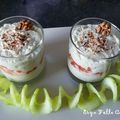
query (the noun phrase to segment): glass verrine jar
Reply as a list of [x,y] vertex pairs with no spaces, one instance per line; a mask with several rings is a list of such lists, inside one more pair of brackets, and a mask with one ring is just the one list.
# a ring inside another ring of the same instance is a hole
[[[111,72],[115,72],[115,70],[113,70],[114,66],[116,63],[118,59],[119,55],[119,49],[120,45],[119,44],[120,34],[120,30],[114,25],[110,22],[106,20],[99,18],[87,18],[82,20],[81,20],[76,23],[75,24],[71,29],[69,40],[69,44],[68,63],[68,68],[70,72],[78,82],[82,81],[89,82],[96,82],[102,80],[105,76]],[[103,26],[107,26],[106,29],[102,28]],[[99,29],[100,27],[100,31]]]
[[1,45],[2,46],[0,50],[0,68],[1,74],[8,78],[9,79],[16,82],[25,82],[33,79],[37,77],[43,69],[44,67],[44,39],[44,35],[42,26],[36,21],[31,18],[24,16],[13,16],[4,19],[0,21],[0,39],[2,40]]

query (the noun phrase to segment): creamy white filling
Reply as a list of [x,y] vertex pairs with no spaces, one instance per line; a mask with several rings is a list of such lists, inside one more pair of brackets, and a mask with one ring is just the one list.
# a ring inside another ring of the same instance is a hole
[[[111,33],[110,35],[106,37],[107,43],[107,47],[108,49],[106,50],[102,50],[104,51],[94,53],[89,47],[87,48],[86,49],[83,45],[87,40],[88,39],[86,35],[87,35],[88,32],[93,32],[95,37],[96,38],[100,36],[100,34],[96,33],[95,29],[97,25],[93,25],[89,24],[88,25],[84,25],[78,26],[73,29],[72,35],[72,39],[75,44],[80,50],[84,55],[90,58],[95,59],[107,58],[112,57],[118,54],[119,50],[119,40],[115,35]],[[84,38],[84,41],[81,45],[80,38],[80,37]]]
[[12,23],[14,24],[4,24],[0,29],[0,54],[1,56],[10,57],[14,57],[23,56],[29,53],[35,49],[38,45],[38,44],[42,44],[41,29],[35,26],[33,26],[34,29],[33,30],[21,31],[24,32],[25,34],[29,34],[30,39],[28,43],[23,46],[19,51],[15,50],[4,49],[3,46],[3,44],[2,35],[8,31],[16,32],[15,27],[16,29],[16,23]]

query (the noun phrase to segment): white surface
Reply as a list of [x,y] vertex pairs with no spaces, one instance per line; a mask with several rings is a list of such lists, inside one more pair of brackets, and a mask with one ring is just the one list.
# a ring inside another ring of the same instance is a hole
[[[58,86],[61,85],[71,94],[75,91],[75,89],[77,86],[76,82],[73,81],[70,77],[67,70],[66,58],[67,58],[68,45],[69,29],[71,28],[53,28],[49,29],[45,29],[45,37],[46,57],[46,65],[45,74],[42,76],[40,81],[32,82],[31,81],[32,86],[36,86],[45,87],[48,89],[51,94],[57,94],[58,92]],[[107,120],[105,119],[112,120],[119,120],[120,118],[119,119],[120,114],[118,115],[115,114],[111,115],[106,115],[108,114],[102,115],[98,115],[98,110],[95,112],[97,112],[95,116],[94,114],[93,117],[90,117],[90,115],[84,115],[82,111],[78,109],[72,109],[72,110],[65,108],[63,110],[63,107],[60,111],[45,115],[40,116],[39,114],[37,115],[32,115],[32,114],[21,109],[16,107],[7,106],[1,103],[0,104],[0,120],[74,120],[72,119],[77,120]],[[118,103],[115,104],[109,101],[109,102],[102,106],[99,110],[103,110],[106,111],[107,109],[111,109],[111,111],[120,110],[120,104]]]

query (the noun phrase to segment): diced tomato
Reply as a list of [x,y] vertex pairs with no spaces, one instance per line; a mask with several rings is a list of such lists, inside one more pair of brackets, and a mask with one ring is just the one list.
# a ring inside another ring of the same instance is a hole
[[[70,59],[71,63],[70,61],[71,65],[73,65],[77,70],[78,68],[80,72],[81,71],[87,73],[91,73],[92,71],[93,70],[89,67],[85,68],[80,65],[77,64],[73,59],[70,53],[68,55]],[[98,72],[93,74],[97,75],[102,76],[103,73],[101,72]]]
[[35,70],[36,69],[38,68],[36,67],[35,67],[31,70],[26,72],[26,74],[28,74]]
[[28,74],[32,72],[36,69],[38,68],[36,66],[32,69],[28,71],[16,70],[12,70],[7,68],[7,67],[0,65],[0,70],[1,70],[7,73],[12,75],[23,74]]
[[89,67],[85,68],[80,65],[79,65],[75,62],[71,56],[70,52],[68,55],[69,55],[69,58],[71,58],[71,65],[72,65],[76,68],[80,70],[78,71],[86,72],[87,73],[92,72],[92,69]]

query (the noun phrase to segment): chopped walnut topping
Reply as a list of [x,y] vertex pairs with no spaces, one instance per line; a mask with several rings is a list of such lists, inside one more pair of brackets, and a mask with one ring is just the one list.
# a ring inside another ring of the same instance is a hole
[[93,32],[88,32],[87,36],[88,34],[88,40],[89,41],[85,42],[84,47],[88,47],[87,48],[89,47],[94,53],[97,52],[104,51],[102,50],[107,49],[106,42],[107,44],[107,41],[105,37],[105,36],[102,35],[96,38],[94,36]]
[[110,34],[111,30],[111,24],[107,22],[103,22],[96,27],[96,32],[105,36],[108,36]]
[[89,38],[94,39],[94,37],[93,32],[88,32],[88,34],[87,34]]
[[25,44],[29,42],[29,40],[30,40],[28,35],[27,35],[23,32],[21,32],[17,31],[19,32],[8,31],[7,32],[3,34],[1,38],[2,38],[3,42],[3,47],[4,49],[13,50],[20,50]]
[[97,26],[96,31],[96,32],[100,34],[96,37],[95,38],[94,32],[90,31],[88,31],[87,36],[88,39],[87,42],[84,43],[84,47],[88,47],[87,48],[89,47],[95,54],[95,52],[99,52],[105,50],[107,50],[107,46],[108,48],[107,43],[106,36],[108,36],[109,35],[111,31],[111,27],[110,23],[106,22],[103,22]]
[[100,45],[99,41],[94,37],[93,32],[88,32],[88,35],[90,43],[93,43],[93,41],[96,45]]
[[23,20],[19,22],[18,21],[16,28],[16,30],[28,30],[32,29],[33,25],[31,21],[29,20]]

